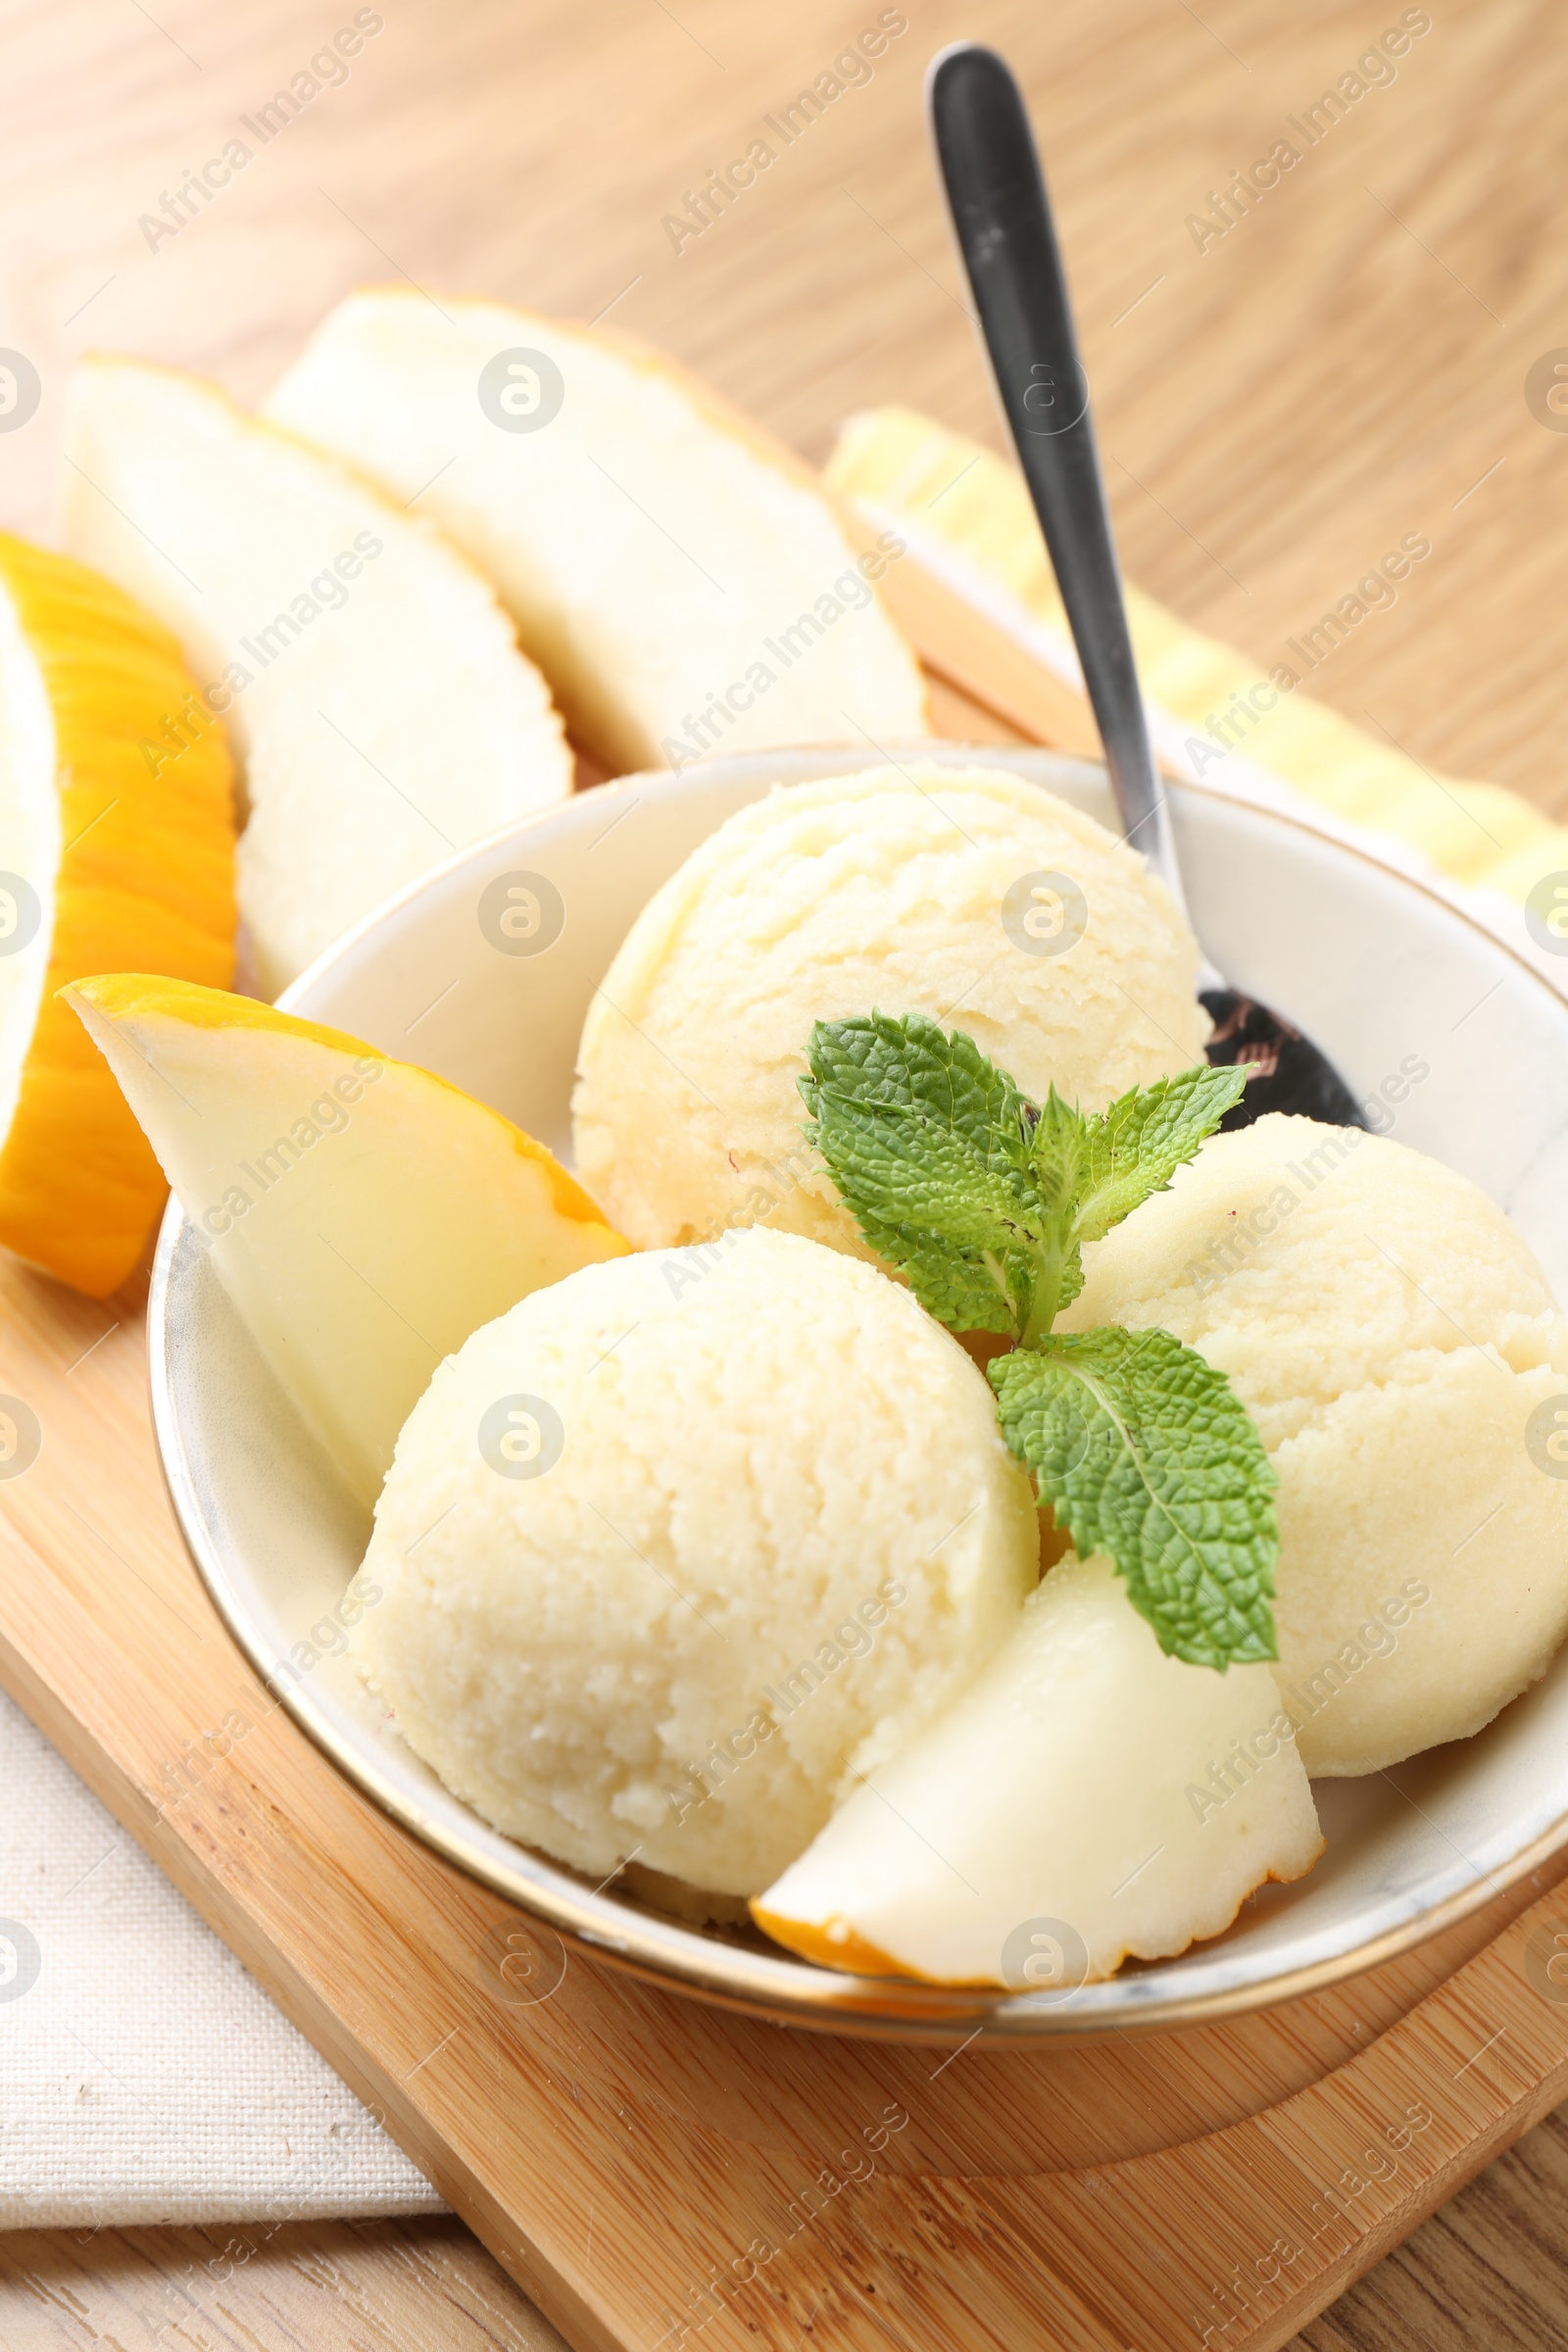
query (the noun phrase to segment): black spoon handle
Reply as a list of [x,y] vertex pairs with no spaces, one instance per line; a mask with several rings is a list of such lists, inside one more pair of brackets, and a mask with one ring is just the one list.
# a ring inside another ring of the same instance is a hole
[[1102,739],[1126,836],[1185,905],[1170,836],[1164,792],[1154,763],[1127,627],[1122,586],[1065,278],[1042,172],[1020,92],[1006,63],[988,47],[962,42],[940,53],[927,75],[927,104],[937,160],[1001,401],[1053,562]]

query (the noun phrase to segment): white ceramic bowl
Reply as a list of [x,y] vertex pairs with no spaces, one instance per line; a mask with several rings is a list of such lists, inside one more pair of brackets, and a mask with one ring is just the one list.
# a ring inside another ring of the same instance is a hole
[[[1329,1850],[1306,1881],[1260,1894],[1226,1936],[1063,1998],[953,1991],[829,1974],[741,1932],[699,1931],[510,1841],[448,1792],[401,1741],[343,1658],[328,1655],[300,1681],[275,1669],[329,1612],[362,1555],[368,1530],[254,1350],[174,1204],[162,1232],[149,1308],[156,1430],[175,1508],[201,1573],[235,1636],[307,1732],[372,1798],[442,1852],[559,1933],[666,1984],[774,2017],[839,2031],[931,2037],[1061,2035],[1172,2025],[1276,2001],[1346,1976],[1436,1932],[1537,1864],[1568,1836],[1568,1655],[1481,1736],[1364,1781],[1318,1785]],[[1470,1175],[1509,1210],[1562,1296],[1568,1280],[1568,1005],[1506,949],[1419,886],[1301,826],[1198,790],[1176,788],[1173,822],[1197,927],[1221,971],[1306,1029],[1369,1102],[1407,1055],[1419,1054],[1432,1075],[1397,1107],[1396,1135]],[[286,1005],[437,1071],[499,1108],[566,1158],[574,1053],[589,999],[646,899],[726,815],[772,785],[866,764],[843,752],[756,756],[604,787],[459,856],[349,933],[288,991]],[[485,886],[520,870],[553,882],[565,908],[564,930],[543,954],[499,953],[478,918]],[[1103,771],[1051,755],[929,745],[920,759],[1012,768],[1114,825]]]

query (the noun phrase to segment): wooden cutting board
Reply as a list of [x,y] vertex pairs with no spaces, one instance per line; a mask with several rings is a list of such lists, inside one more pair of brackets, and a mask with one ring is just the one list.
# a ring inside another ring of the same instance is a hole
[[[567,1949],[385,1819],[324,1761],[257,1679],[225,1633],[184,1551],[162,1487],[147,1412],[140,1295],[95,1306],[12,1264],[0,1270],[0,1391],[35,1413],[43,1443],[24,1475],[0,1476],[0,1681],[388,2128],[571,2343],[598,2352],[668,2352],[705,2334],[717,2347],[1060,2347],[1062,2352],[1268,2352],[1568,2091],[1568,1856],[1423,1949],[1329,1992],[1231,2024],[1054,2050],[895,2047],[786,2030],[670,1996]],[[1000,669],[934,592],[902,612],[932,666],[937,724],[956,739],[1086,742],[1084,713]]]

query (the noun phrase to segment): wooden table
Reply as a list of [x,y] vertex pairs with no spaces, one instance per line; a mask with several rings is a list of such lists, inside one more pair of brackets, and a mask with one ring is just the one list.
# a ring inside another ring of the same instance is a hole
[[[0,109],[0,338],[40,371],[37,416],[0,443],[0,522],[46,531],[63,379],[74,354],[121,346],[218,374],[243,398],[259,397],[318,315],[356,280],[398,278],[615,320],[667,347],[813,458],[850,409],[897,398],[991,440],[997,433],[930,178],[918,107],[925,60],[950,38],[988,37],[1015,61],[1032,98],[1068,249],[1127,569],[1191,620],[1267,663],[1408,529],[1430,536],[1435,557],[1314,680],[1314,688],[1437,769],[1505,781],[1568,817],[1555,724],[1568,634],[1547,529],[1568,481],[1568,436],[1525,388],[1533,364],[1568,342],[1558,194],[1568,49],[1552,0],[1435,0],[1430,12],[1314,0],[911,1],[871,80],[847,88],[732,211],[677,252],[663,217],[882,12],[805,0],[766,10],[732,0],[389,0],[348,73],[265,142],[243,127],[355,13],[276,0],[56,0],[7,9]],[[9,2352],[71,2346],[544,2347],[558,2342],[461,2227],[441,2224],[298,2227],[176,2305],[170,2282],[243,2232],[40,2233],[0,2238],[0,2340]],[[1558,2118],[1534,2133],[1297,2340],[1312,2347],[1568,2345],[1568,2132]],[[1233,167],[1250,164],[1346,74],[1363,88],[1264,201],[1215,234]],[[238,134],[253,151],[228,187],[172,234],[144,225],[185,174]],[[1427,13],[1389,81],[1354,74],[1375,36]]]

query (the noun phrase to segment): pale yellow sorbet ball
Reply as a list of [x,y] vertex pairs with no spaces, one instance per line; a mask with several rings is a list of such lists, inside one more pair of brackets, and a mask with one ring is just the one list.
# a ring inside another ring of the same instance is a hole
[[1568,1332],[1528,1247],[1498,1207],[1456,1172],[1391,1140],[1273,1115],[1206,1144],[1195,1163],[1089,1252],[1087,1286],[1062,1326],[1163,1326],[1226,1373],[1255,1420],[1279,1477],[1278,1678],[1309,1773],[1360,1775],[1479,1729],[1544,1669],[1568,1628],[1568,1483],[1545,1448],[1555,1397],[1568,1427]]
[[1030,1485],[1001,1439],[988,1383],[956,1343],[880,1271],[793,1236],[751,1230],[711,1247],[615,1259],[531,1295],[445,1360],[402,1431],[356,1591],[366,1605],[353,1644],[407,1740],[452,1789],[501,1829],[600,1879],[625,1858],[725,1895],[758,1893],[809,1842],[849,1788],[956,1696],[1011,1629],[1038,1575],[1038,1524]]
[[1198,948],[1162,885],[1102,827],[1043,788],[1004,774],[912,765],[779,789],[732,816],[653,898],[622,945],[587,1017],[573,1113],[577,1172],[616,1227],[644,1249],[710,1238],[732,1225],[765,1222],[857,1252],[863,1247],[820,1161],[803,1140],[799,1079],[814,1020],[917,1011],[967,1034],[1037,1100],[1054,1081],[1062,1097],[1099,1108],[1123,1090],[1199,1062],[1210,1023],[1196,998]]

